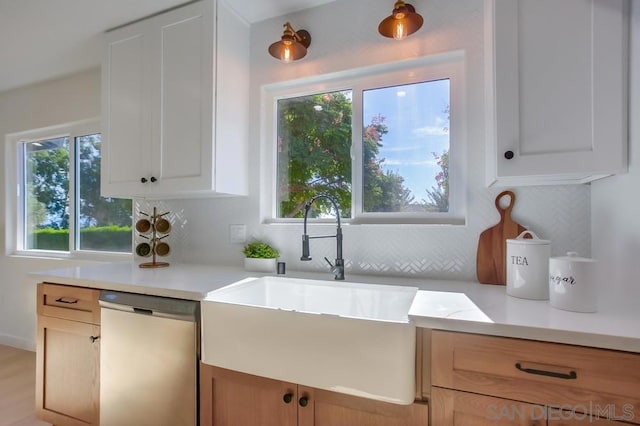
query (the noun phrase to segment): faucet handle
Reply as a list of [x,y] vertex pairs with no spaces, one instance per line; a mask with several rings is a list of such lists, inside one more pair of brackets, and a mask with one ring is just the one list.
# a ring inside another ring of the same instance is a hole
[[335,274],[338,270],[337,266],[332,263],[327,257],[324,257],[325,261],[329,264],[331,273],[333,273]]
[[343,259],[337,259],[336,258],[335,265],[326,257],[324,257],[325,261],[329,264],[331,273],[335,274],[335,279],[338,280],[344,280],[344,263]]

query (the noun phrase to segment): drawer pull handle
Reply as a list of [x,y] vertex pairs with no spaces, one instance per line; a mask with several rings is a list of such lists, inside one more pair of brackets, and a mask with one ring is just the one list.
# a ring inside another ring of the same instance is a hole
[[551,377],[570,380],[571,379],[577,379],[577,374],[575,371],[571,371],[567,374],[568,373],[562,373],[544,370],[531,368],[523,368],[520,363],[516,363],[515,366],[517,369],[526,373],[531,374],[541,375]]
[[66,297],[61,297],[55,300],[57,301],[55,302],[69,304],[74,304],[78,303],[78,299]]
[[89,338],[91,342],[91,343],[95,343],[96,341],[100,339],[100,336],[90,336]]

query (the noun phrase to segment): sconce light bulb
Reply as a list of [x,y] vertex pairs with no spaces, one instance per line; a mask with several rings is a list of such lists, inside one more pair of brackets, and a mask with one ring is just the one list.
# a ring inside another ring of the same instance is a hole
[[294,46],[291,44],[283,43],[281,53],[281,59],[285,62],[291,62],[294,55],[293,53]]
[[395,23],[393,34],[393,38],[397,40],[402,40],[406,38],[407,36],[407,27],[405,21],[405,19],[397,19]]

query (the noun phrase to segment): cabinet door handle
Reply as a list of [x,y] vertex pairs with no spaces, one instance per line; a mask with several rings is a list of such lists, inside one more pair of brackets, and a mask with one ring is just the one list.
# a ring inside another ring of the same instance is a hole
[[289,392],[289,393],[284,394],[283,399],[283,401],[287,404],[288,404],[292,401],[293,397],[293,394]]
[[304,396],[300,398],[298,402],[301,407],[306,407],[308,404],[308,397]]
[[61,297],[55,300],[55,301],[59,303],[70,304],[74,304],[78,303],[78,299],[67,297]]
[[532,368],[526,368],[522,367],[521,363],[516,363],[515,366],[517,369],[526,373],[551,377],[570,380],[571,379],[577,379],[577,373],[573,370],[568,373],[563,373],[545,370]]
[[157,178],[156,178],[152,176],[150,179],[150,180],[152,183],[157,181]]
[[510,150],[506,151],[505,150],[504,157],[508,160],[510,160],[514,158],[514,152]]
[[147,182],[147,179],[144,177],[143,176],[140,180],[140,182],[144,184],[145,183]]
[[92,342],[90,343],[94,343],[101,338],[99,337],[101,336],[90,336],[89,339]]

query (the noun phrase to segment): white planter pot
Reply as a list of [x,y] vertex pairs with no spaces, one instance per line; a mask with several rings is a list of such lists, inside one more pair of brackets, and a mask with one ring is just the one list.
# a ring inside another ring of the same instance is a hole
[[244,258],[244,266],[245,270],[250,271],[257,272],[274,273],[276,270],[277,259],[273,258],[272,259],[256,258]]

